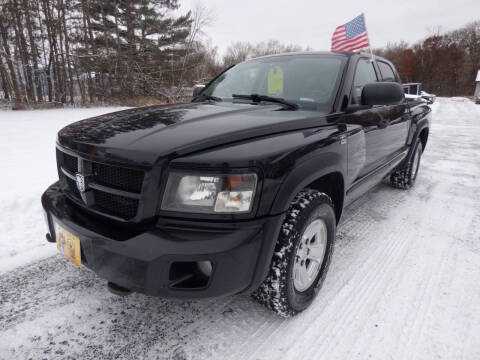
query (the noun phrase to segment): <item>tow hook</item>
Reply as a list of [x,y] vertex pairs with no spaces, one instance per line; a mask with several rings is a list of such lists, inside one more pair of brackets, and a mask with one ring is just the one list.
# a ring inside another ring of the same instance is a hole
[[118,296],[126,296],[131,294],[132,292],[132,291],[126,288],[120,286],[112,282],[108,282],[107,287],[109,292]]

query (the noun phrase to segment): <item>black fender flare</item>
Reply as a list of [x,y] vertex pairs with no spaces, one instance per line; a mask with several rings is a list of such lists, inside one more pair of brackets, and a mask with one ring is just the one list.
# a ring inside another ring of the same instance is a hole
[[414,146],[419,138],[421,133],[424,129],[428,129],[429,132],[430,123],[430,119],[429,119],[431,112],[428,112],[425,116],[416,122],[411,124],[415,127],[410,140],[408,144],[409,145],[409,149],[406,157],[399,167],[400,168],[410,161],[413,155],[414,150]]
[[[296,166],[289,174],[282,183],[276,195],[271,208],[271,214],[277,214],[285,212],[288,208],[296,195],[303,189],[313,182],[328,174],[336,173],[340,173],[345,183],[346,168],[340,164],[346,164],[346,159],[343,159],[341,154],[333,152],[327,152],[307,160]],[[345,185],[343,191],[343,198],[345,198]]]

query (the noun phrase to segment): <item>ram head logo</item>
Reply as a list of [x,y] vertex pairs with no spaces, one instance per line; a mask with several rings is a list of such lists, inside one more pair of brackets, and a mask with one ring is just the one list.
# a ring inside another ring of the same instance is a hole
[[80,174],[81,173],[76,173],[75,176],[77,189],[78,189],[80,193],[84,193],[86,189],[86,184],[84,175]]

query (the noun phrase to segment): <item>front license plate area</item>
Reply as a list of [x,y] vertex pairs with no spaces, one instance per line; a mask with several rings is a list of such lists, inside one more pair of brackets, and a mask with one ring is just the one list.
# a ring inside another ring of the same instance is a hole
[[56,241],[57,247],[60,252],[64,253],[67,258],[78,266],[81,266],[81,254],[80,239],[57,223],[55,223],[55,227]]

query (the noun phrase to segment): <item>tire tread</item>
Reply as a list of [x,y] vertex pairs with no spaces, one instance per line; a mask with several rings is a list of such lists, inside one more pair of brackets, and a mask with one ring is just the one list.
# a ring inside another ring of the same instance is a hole
[[[412,180],[411,177],[413,162],[413,155],[404,167],[393,172],[390,176],[390,185],[395,188],[405,190],[407,190],[413,186],[415,182],[415,179]],[[414,154],[417,150],[417,147],[422,146],[420,140],[417,140],[415,147]],[[423,147],[422,150],[423,153]]]
[[296,240],[300,235],[297,230],[297,223],[304,217],[308,216],[309,212],[304,210],[322,203],[326,203],[333,208],[333,203],[331,199],[327,194],[311,189],[304,189],[296,195],[288,210],[280,231],[280,235],[276,244],[271,264],[270,271],[267,277],[257,290],[252,294],[253,298],[271,310],[284,317],[290,317],[296,314],[298,311],[292,308],[288,301],[287,292],[288,260],[295,249]]

